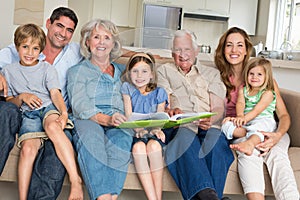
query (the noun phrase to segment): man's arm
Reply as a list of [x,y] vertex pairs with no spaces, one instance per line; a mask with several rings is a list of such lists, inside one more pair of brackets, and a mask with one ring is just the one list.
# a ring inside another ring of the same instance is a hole
[[4,91],[3,92],[4,97],[7,97],[8,91],[8,89],[6,81],[4,76],[0,73],[0,91]]

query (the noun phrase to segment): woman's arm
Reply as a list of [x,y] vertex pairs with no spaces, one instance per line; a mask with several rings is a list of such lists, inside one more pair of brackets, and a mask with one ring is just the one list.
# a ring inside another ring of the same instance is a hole
[[94,115],[89,119],[103,126],[118,126],[127,120],[127,118],[123,115],[119,113],[115,113],[111,116],[102,113],[98,113]]
[[280,136],[280,138],[287,132],[290,126],[290,122],[291,123],[289,114],[287,110],[284,102],[280,94],[280,93],[277,82],[274,80],[275,89],[276,99],[276,113],[278,117],[279,121],[278,127],[276,131]]
[[238,117],[242,117],[244,116],[245,102],[244,91],[243,87],[239,89],[237,102],[236,105],[236,116]]
[[259,150],[266,152],[262,154],[260,155],[265,155],[269,150],[271,148],[278,143],[282,136],[288,131],[291,121],[290,122],[290,117],[287,111],[286,107],[282,98],[279,90],[278,85],[274,79],[274,81],[276,98],[276,113],[278,117],[279,121],[278,126],[276,132],[261,132],[264,134],[265,138],[264,142],[261,143],[256,146]]

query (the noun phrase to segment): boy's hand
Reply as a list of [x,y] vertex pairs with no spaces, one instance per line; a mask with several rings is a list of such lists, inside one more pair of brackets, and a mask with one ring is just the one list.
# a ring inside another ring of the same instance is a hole
[[61,114],[56,120],[56,122],[60,124],[62,129],[63,130],[66,126],[68,118],[68,115],[66,111],[65,113],[61,113]]
[[33,94],[27,93],[23,93],[19,96],[21,100],[25,103],[33,110],[37,108],[40,108],[41,107],[43,103],[41,99],[35,95]]

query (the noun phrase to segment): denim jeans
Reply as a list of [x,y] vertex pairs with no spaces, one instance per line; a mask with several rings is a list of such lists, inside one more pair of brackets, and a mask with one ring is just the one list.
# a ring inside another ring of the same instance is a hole
[[231,149],[229,147],[229,143],[223,133],[219,129],[211,128],[206,131],[199,129],[198,134],[196,134],[188,128],[179,128],[175,129],[165,129],[166,138],[170,140],[167,145],[165,158],[168,169],[180,190],[184,199],[189,200],[193,198],[198,192],[206,188],[213,188],[217,193],[219,198],[222,199],[223,192],[228,170],[234,159]]
[[90,199],[95,199],[99,196],[105,194],[113,194],[119,195],[122,190],[130,161],[132,138],[131,132],[124,129],[119,129],[111,127],[104,127],[90,120],[74,120],[75,127],[73,130],[73,137],[74,145],[78,155],[78,161],[82,175],[90,197]]
[[21,122],[21,114],[17,106],[13,104],[8,102],[0,101],[0,176],[2,173],[3,169],[5,165],[10,152],[13,147],[15,143],[16,133],[18,132]]

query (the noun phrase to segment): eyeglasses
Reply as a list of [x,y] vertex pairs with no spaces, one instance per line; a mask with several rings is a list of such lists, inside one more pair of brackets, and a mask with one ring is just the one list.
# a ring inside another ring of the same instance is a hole
[[185,49],[179,48],[175,48],[174,47],[173,52],[177,54],[184,53],[191,53],[192,51],[192,49],[190,48],[183,48]]

